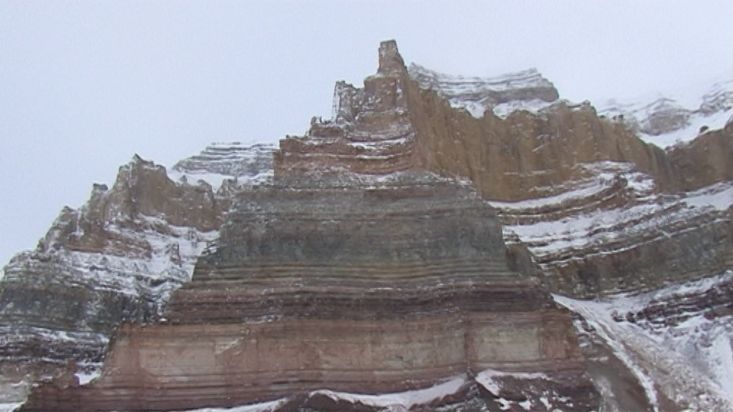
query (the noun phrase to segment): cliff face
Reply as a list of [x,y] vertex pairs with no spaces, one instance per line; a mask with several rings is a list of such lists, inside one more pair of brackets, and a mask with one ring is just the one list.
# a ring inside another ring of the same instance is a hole
[[[419,84],[431,84],[420,77],[418,84],[407,81],[408,107],[416,137],[416,164],[444,175],[470,178],[483,196],[492,200],[506,226],[507,242],[528,247],[546,282],[553,290],[583,296],[658,286],[675,279],[692,279],[723,270],[730,266],[733,243],[730,221],[725,211],[730,205],[731,155],[733,136],[726,130],[710,131],[687,145],[666,152],[637,138],[622,122],[600,118],[590,104],[572,105],[562,101],[549,104],[537,113],[519,110],[502,119],[488,110],[477,119],[465,111],[456,111],[437,93],[419,88]],[[701,199],[711,197],[722,199],[717,207],[710,207]],[[462,90],[482,89],[472,82],[455,88]]]
[[[144,409],[171,410],[200,407],[220,407],[282,399],[305,407],[318,400],[319,390],[328,389],[339,406],[320,403],[319,410],[360,410],[357,402],[337,393],[374,394],[420,390],[453,380],[456,384],[447,392],[437,392],[424,403],[459,409],[468,402],[491,410],[520,394],[530,404],[544,409],[543,403],[567,410],[592,410],[598,399],[583,372],[583,361],[573,335],[569,314],[558,309],[532,279],[509,271],[500,229],[493,212],[469,187],[422,174],[405,174],[397,179],[366,184],[341,180],[287,182],[241,193],[222,228],[216,251],[199,259],[192,281],[174,293],[162,325],[123,328],[115,338],[100,380],[81,388],[47,386],[38,390],[23,410],[133,410]],[[482,377],[492,375],[497,388],[487,385]],[[543,388],[540,393],[527,389],[534,385]],[[501,390],[503,380],[516,381]]]
[[[733,174],[729,155],[733,149],[731,130],[711,130],[689,144],[665,151],[638,138],[623,120],[600,117],[588,102],[578,105],[557,99],[557,92],[551,83],[532,71],[490,79],[441,75],[414,65],[409,71],[391,45],[382,55],[388,69],[366,79],[362,90],[339,82],[335,90],[334,119],[326,121],[315,119],[306,137],[283,139],[275,160],[275,176],[291,176],[317,169],[320,174],[344,171],[373,174],[412,169],[428,170],[442,175],[469,179],[484,198],[491,200],[500,211],[508,244],[528,247],[533,257],[512,263],[514,267],[541,274],[552,290],[583,296],[659,286],[671,279],[691,279],[724,270],[730,262],[731,238],[730,223],[722,212],[694,199],[727,196]],[[518,109],[505,116],[501,107]],[[485,109],[476,118],[478,105]]]
[[632,163],[640,170],[654,175],[662,187],[674,187],[674,173],[664,152],[639,140],[622,125],[610,123],[599,118],[589,104],[573,105],[561,101],[547,108],[540,115],[518,110],[503,120],[489,112],[477,120],[467,112],[453,110],[447,102],[434,93],[421,89],[413,82],[408,94],[412,108],[411,117],[419,142],[418,159],[421,166],[439,173],[470,178],[485,198],[502,201],[515,201],[557,194],[565,183],[581,177],[584,171],[579,165],[604,161],[625,162]]
[[172,167],[169,173],[172,180],[194,184],[199,181],[203,181],[219,189],[224,185],[228,188],[234,189],[238,186],[266,183],[272,179],[272,154],[276,147],[269,144],[244,145],[237,142],[230,143],[214,143],[207,147],[201,153],[179,161]]
[[[158,318],[172,291],[190,279],[196,258],[217,235],[224,213],[228,208],[235,175],[215,192],[210,184],[203,182],[195,184],[176,183],[169,179],[164,168],[135,156],[131,162],[121,167],[113,187],[94,185],[89,201],[81,209],[64,208],[36,249],[16,255],[5,268],[5,276],[0,288],[0,359],[2,400],[12,400],[23,395],[31,381],[56,374],[70,361],[78,363],[81,372],[87,372],[99,366],[111,335],[122,321],[147,323]],[[224,179],[229,170],[220,170],[221,176],[204,176],[216,184]],[[226,164],[226,159],[218,159],[217,165]],[[237,159],[240,169],[245,161]]]
[[292,176],[316,172],[320,174],[334,174],[349,172],[371,175],[391,173],[415,168],[415,131],[409,115],[406,89],[408,81],[404,64],[394,44],[383,44],[380,50],[380,65],[377,73],[364,79],[364,88],[358,88],[340,81],[335,86],[333,119],[325,121],[316,117],[312,120],[310,129],[306,137],[281,139],[280,150],[275,153],[275,177]]
[[416,81],[422,90],[435,90],[440,96],[448,101],[452,107],[465,109],[475,117],[479,118],[488,110],[501,117],[505,117],[514,111],[521,109],[535,111],[547,107],[559,100],[559,93],[552,83],[544,77],[535,69],[489,78],[456,76],[439,73],[413,63],[408,68],[410,77]]
[[[36,251],[17,256],[7,268],[0,299],[0,326],[9,332],[0,344],[6,388],[17,389],[20,378],[59,372],[67,359],[75,361],[61,377],[36,389],[23,410],[168,410],[248,404],[255,410],[574,410],[730,410],[728,375],[710,365],[728,362],[730,345],[729,271],[733,266],[733,127],[696,132],[694,141],[663,150],[636,137],[651,133],[683,133],[698,116],[716,116],[729,110],[727,90],[706,94],[705,103],[678,122],[669,103],[629,115],[560,100],[554,85],[533,70],[494,78],[473,78],[440,74],[413,64],[408,70],[393,41],[380,46],[378,71],[359,88],[339,81],[335,86],[333,119],[313,118],[307,135],[282,139],[278,147],[216,144],[174,166],[170,172],[138,158],[122,168],[113,189],[95,185],[89,204],[79,210],[65,209]],[[81,387],[73,372],[100,361],[114,329],[101,378]],[[49,307],[63,309],[48,317]],[[690,332],[695,339],[677,339]]]
[[[175,292],[159,325],[123,327],[114,338],[100,379],[82,387],[64,379],[37,388],[22,410],[172,410],[201,407],[227,407],[245,403],[277,402],[280,409],[313,408],[319,410],[375,410],[407,408],[492,410],[520,403],[537,410],[590,410],[598,407],[599,397],[586,375],[568,312],[558,308],[536,280],[511,270],[499,223],[492,208],[466,183],[418,170],[404,87],[410,79],[393,41],[380,47],[379,73],[366,79],[364,90],[337,85],[336,121],[314,122],[308,137],[283,140],[276,155],[274,184],[240,191],[222,226],[216,247],[198,260],[192,281]],[[430,393],[407,403],[411,396],[390,394]]]
[[710,130],[722,129],[733,114],[733,78],[720,78],[701,93],[700,89],[682,90],[666,94],[659,94],[624,100],[613,99],[599,103],[599,113],[605,116],[624,123],[644,140],[664,148],[670,148],[690,141]]

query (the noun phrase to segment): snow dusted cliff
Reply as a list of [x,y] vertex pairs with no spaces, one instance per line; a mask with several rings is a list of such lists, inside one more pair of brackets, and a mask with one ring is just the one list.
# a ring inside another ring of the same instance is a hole
[[642,139],[663,148],[690,141],[708,130],[722,129],[733,116],[733,79],[729,78],[713,82],[706,90],[683,90],[665,94],[659,93],[626,100],[611,99],[597,103],[599,114],[622,121],[639,134]]
[[158,318],[172,292],[190,279],[196,259],[217,236],[223,214],[228,208],[233,187],[264,181],[272,177],[272,147],[265,145],[245,146],[233,143],[212,145],[199,155],[178,162],[172,173],[180,182],[171,181],[163,167],[135,156],[129,163],[120,167],[116,181],[111,188],[101,184],[95,184],[88,202],[79,209],[64,208],[36,249],[18,254],[4,268],[5,274],[0,291],[0,356],[0,402],[22,398],[31,382],[28,378],[54,375],[71,360],[78,362],[79,374],[98,368],[110,338],[121,321],[147,323]]
[[207,146],[201,153],[182,160],[176,163],[169,172],[169,176],[172,180],[194,184],[199,180],[203,180],[215,189],[219,189],[225,180],[232,180],[238,185],[249,185],[266,183],[272,179],[272,155],[277,146],[270,144],[256,144],[247,146],[237,142],[224,143],[218,142]]
[[[629,99],[609,99],[593,102],[599,115],[625,123],[645,141],[663,148],[689,141],[708,130],[721,129],[733,116],[733,78],[724,78],[712,82],[703,88],[697,87],[686,90],[677,90],[666,93],[649,94]],[[561,98],[553,84],[535,69],[527,70],[495,77],[472,77],[439,73],[413,63],[409,68],[410,76],[418,82],[422,88],[433,90],[448,100],[453,107],[467,110],[474,117],[481,118],[486,110],[490,110],[497,116],[505,118],[513,112],[521,110],[538,113],[559,102]]]
[[530,69],[523,71],[495,77],[469,77],[457,75],[450,75],[436,72],[416,64],[412,64],[409,68],[409,75],[418,82],[421,88],[434,90],[449,101],[452,107],[465,109],[475,117],[481,117],[486,110],[492,110],[494,114],[500,117],[505,117],[517,110],[526,110],[535,113],[557,101],[559,97],[558,93],[553,84],[545,78],[535,69]]
[[[235,410],[385,410],[587,410],[599,401],[607,411],[731,410],[733,223],[733,127],[724,127],[731,115],[733,82],[721,81],[694,102],[670,97],[594,106],[564,102],[551,82],[532,70],[491,78],[444,75],[413,64],[407,70],[393,41],[380,46],[379,70],[359,88],[339,81],[335,88],[333,120],[314,119],[306,136],[284,138],[278,146],[217,143],[167,169],[137,157],[121,167],[114,186],[94,185],[89,202],[79,209],[65,208],[36,249],[16,255],[6,268],[0,288],[0,403],[21,400],[34,381],[58,374],[26,408],[77,410],[72,401],[78,393],[110,410],[119,407],[119,390],[128,391],[124,402],[150,402],[170,408],[251,404]],[[106,354],[108,372],[90,385],[77,386],[89,380]],[[573,312],[580,343],[575,342],[569,312],[556,308],[553,300]],[[263,376],[256,385],[241,385],[247,379],[249,372]],[[190,402],[191,387],[211,397]],[[373,336],[392,339],[396,346],[373,344]],[[663,146],[687,141],[663,151],[639,139]],[[466,225],[467,209],[481,211]],[[376,379],[375,367],[390,373]],[[111,336],[118,349],[107,352]],[[248,344],[254,335],[261,337],[260,344]]]
[[[654,411],[671,410],[675,407],[696,411],[728,411],[733,409],[733,312],[730,307],[733,290],[733,270],[699,280],[667,286],[650,292],[617,294],[597,301],[587,301],[555,296],[556,301],[579,315],[576,325],[580,333],[585,339],[587,353],[599,351],[598,345],[608,345],[641,383]],[[628,410],[616,405],[609,410],[618,411]],[[600,371],[595,381],[604,382]]]

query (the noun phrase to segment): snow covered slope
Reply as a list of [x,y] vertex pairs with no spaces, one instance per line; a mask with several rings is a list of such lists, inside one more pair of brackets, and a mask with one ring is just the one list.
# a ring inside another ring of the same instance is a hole
[[651,292],[615,295],[596,301],[583,301],[556,295],[555,300],[583,317],[576,324],[581,335],[594,335],[610,346],[617,357],[623,361],[642,385],[653,410],[728,411],[733,410],[733,313],[730,304],[733,293],[733,270],[700,280],[668,286]]
[[172,180],[186,182],[194,184],[201,179],[209,184],[216,190],[221,186],[224,180],[230,179],[235,181],[239,185],[247,185],[264,183],[272,180],[272,155],[277,146],[270,144],[261,144],[247,145],[237,142],[224,143],[219,142],[208,145],[201,153],[182,160],[176,163],[169,172],[169,176]]
[[[624,122],[645,141],[663,148],[692,140],[705,131],[723,128],[733,116],[733,78],[722,78],[704,87],[697,86],[686,90],[676,90],[666,93],[654,93],[628,99],[614,98],[593,102],[599,115]],[[422,88],[434,90],[449,101],[453,107],[465,109],[475,117],[480,118],[486,110],[492,110],[495,115],[505,118],[515,111],[522,110],[538,113],[561,100],[553,84],[534,69],[492,77],[471,77],[439,73],[413,63],[409,68],[410,76],[419,83]]]
[[599,114],[625,122],[646,141],[664,148],[689,141],[708,130],[721,129],[733,116],[733,79],[729,78],[716,81],[703,92],[699,89],[674,91],[669,93],[657,93],[626,100],[608,99],[597,104]]
[[492,110],[497,116],[504,117],[517,110],[526,110],[535,113],[557,101],[558,93],[553,84],[545,78],[535,69],[530,69],[523,71],[495,77],[469,77],[439,73],[413,63],[409,68],[409,75],[418,82],[421,88],[434,90],[440,95],[448,100],[453,107],[465,109],[475,117],[481,118],[486,110]]
[[527,247],[545,280],[554,289],[577,295],[593,295],[642,288],[653,288],[670,281],[689,279],[729,267],[733,264],[730,209],[733,204],[733,182],[721,182],[688,193],[668,194],[657,192],[654,181],[647,175],[638,172],[628,163],[600,162],[591,164],[578,165],[588,174],[586,178],[568,182],[560,194],[517,202],[490,202],[498,209],[504,223],[505,238],[508,244],[520,244]]
[[[190,279],[196,259],[215,238],[237,184],[266,180],[272,176],[271,146],[241,147],[237,144],[214,144],[201,154],[178,163],[174,174],[181,182],[171,181],[163,167],[135,156],[129,163],[120,167],[116,181],[111,188],[101,184],[95,184],[88,202],[79,209],[64,208],[36,249],[17,254],[4,269],[5,274],[0,292],[0,403],[22,399],[32,380],[55,374],[69,367],[83,374],[92,371],[103,355],[110,337],[120,323],[126,321],[146,323],[158,318],[172,292]],[[212,186],[218,186],[226,179],[241,179],[236,184],[215,192]]]

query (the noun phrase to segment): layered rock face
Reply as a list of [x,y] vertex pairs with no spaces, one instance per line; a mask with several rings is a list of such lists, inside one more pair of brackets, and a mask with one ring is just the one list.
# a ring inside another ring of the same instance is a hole
[[[668,411],[685,410],[726,411],[733,410],[733,353],[731,349],[731,332],[733,328],[733,312],[731,308],[733,272],[729,271],[702,280],[674,284],[651,292],[613,296],[599,301],[582,301],[557,296],[556,300],[579,314],[577,323],[584,349],[590,360],[589,370],[602,393],[613,389],[602,387],[623,376],[615,371],[624,368],[629,371],[632,379],[641,382],[638,392],[649,401],[646,407],[629,397],[610,398],[611,410],[655,410]],[[609,355],[621,360],[622,368],[609,368]]]
[[[729,114],[730,83],[721,83],[704,96],[702,106],[675,124],[672,111],[655,106],[643,124],[655,128],[655,136],[675,136],[675,141],[691,141],[663,151],[644,144],[632,134],[629,115],[601,118],[589,104],[573,105],[563,102],[532,106],[497,120],[491,111],[477,115],[476,110],[468,110],[473,116],[450,115],[445,103],[424,91],[420,99],[409,100],[419,146],[431,135],[429,149],[423,151],[428,168],[446,174],[469,177],[497,209],[514,262],[513,266],[538,275],[551,290],[575,297],[607,296],[599,304],[556,298],[580,316],[577,323],[593,380],[603,396],[606,410],[731,410],[730,376],[714,365],[730,364],[731,318],[726,308],[730,298],[715,282],[686,291],[685,281],[718,276],[733,267],[733,175],[730,171],[733,146],[733,128],[698,130],[701,122],[721,128]],[[674,308],[658,315],[655,326],[626,326],[609,314],[630,294],[640,294],[635,313],[658,310],[659,303],[646,308],[647,297],[663,286],[664,306]],[[689,312],[687,325],[679,328],[676,313]],[[696,336],[686,341],[680,337],[688,332]],[[413,101],[425,108],[415,111]],[[704,310],[706,304],[719,309]]]
[[733,78],[724,78],[713,83],[703,94],[699,94],[699,89],[674,93],[667,95],[661,94],[620,101],[613,99],[599,103],[599,113],[626,124],[644,140],[664,148],[688,142],[710,130],[721,129],[733,115]]
[[272,179],[272,154],[276,149],[275,145],[265,144],[244,145],[238,142],[224,143],[220,142],[211,144],[198,154],[177,162],[172,168],[169,175],[172,180],[195,184],[200,179],[216,188],[220,188],[225,182],[230,186],[266,183]]
[[693,279],[730,268],[733,263],[733,228],[729,209],[733,202],[733,185],[729,182],[720,183],[695,191],[671,195],[656,193],[653,178],[632,170],[628,164],[602,163],[585,166],[595,168],[596,177],[577,181],[570,190],[558,195],[519,202],[493,202],[505,223],[504,232],[508,243],[521,245],[528,248],[544,279],[553,290],[566,294],[585,297],[657,287],[673,281]]
[[[157,318],[174,289],[190,279],[196,258],[217,235],[224,211],[229,208],[231,192],[228,187],[235,184],[236,174],[229,175],[230,181],[215,192],[207,182],[197,184],[175,183],[168,178],[164,168],[135,156],[131,162],[121,167],[114,186],[94,185],[90,199],[81,209],[64,208],[36,250],[19,254],[6,266],[0,294],[0,359],[0,394],[0,402],[21,399],[32,381],[53,375],[66,368],[67,362],[76,362],[83,373],[99,366],[110,336],[122,321],[148,322]],[[222,174],[232,173],[229,169],[217,171]],[[251,157],[262,157],[257,149]],[[263,174],[272,172],[266,167]]]
[[439,73],[413,63],[408,67],[410,77],[416,81],[422,89],[435,91],[450,103],[452,107],[465,109],[475,117],[481,118],[485,111],[489,110],[499,117],[505,117],[517,110],[526,110],[535,112],[547,107],[559,100],[559,95],[557,90],[551,82],[545,78],[535,69],[528,70],[496,77],[470,77],[450,75]]
[[378,73],[364,79],[364,87],[360,89],[344,82],[338,82],[335,87],[332,120],[313,119],[307,137],[283,139],[280,143],[280,149],[275,156],[275,174],[282,176],[295,176],[316,171],[320,174],[328,173],[353,172],[363,174],[383,174],[406,170],[415,167],[413,151],[415,143],[414,129],[409,119],[405,91],[407,79],[405,66],[394,42],[384,42],[380,48],[380,63]]
[[[415,66],[407,70],[392,44],[381,53],[388,69],[366,79],[363,90],[337,83],[333,121],[315,121],[307,137],[284,139],[275,161],[275,176],[292,176],[318,164],[318,174],[331,170],[350,170],[368,174],[412,168],[470,179],[483,197],[492,200],[506,226],[506,240],[511,246],[528,247],[532,257],[520,251],[521,261],[512,261],[513,267],[540,274],[553,290],[583,296],[661,285],[668,279],[691,279],[725,269],[730,262],[731,237],[729,220],[716,207],[708,208],[704,202],[685,202],[683,198],[725,197],[729,193],[725,182],[733,179],[730,158],[733,142],[730,130],[709,131],[692,143],[667,152],[638,138],[623,121],[604,118],[588,102],[577,105],[558,99],[553,85],[535,73],[488,79],[441,75]],[[503,118],[496,115],[496,104],[519,108]],[[476,117],[464,109],[477,101],[486,110]],[[717,107],[724,111],[727,93],[716,93],[718,103]],[[532,99],[545,102],[541,110],[531,110]],[[364,143],[370,131],[377,143]],[[388,133],[397,125],[402,133]]]
[[[241,193],[222,230],[216,251],[199,259],[192,282],[175,292],[162,325],[124,328],[116,337],[100,380],[79,388],[42,387],[23,410],[55,409],[106,410],[169,410],[209,406],[226,406],[284,398],[305,404],[321,390],[367,394],[416,390],[459,376],[462,383],[450,393],[439,393],[428,402],[460,405],[469,401],[493,410],[512,394],[544,411],[541,396],[551,405],[566,410],[590,410],[597,401],[583,368],[567,312],[560,311],[533,280],[508,270],[500,228],[492,211],[469,187],[426,175],[405,174],[384,182],[366,185],[351,181],[280,181],[278,185]],[[520,381],[503,391],[481,385],[478,376],[494,376],[498,388],[502,379]],[[524,384],[542,387],[542,392],[521,394],[523,372],[536,374]],[[322,410],[362,410],[336,395],[341,406],[321,405]]]
[[[451,106],[465,100],[454,90],[463,90],[468,98],[493,84],[481,85],[480,78],[441,90],[440,75],[433,82],[425,80],[423,71],[418,78],[419,85],[430,84],[436,91],[407,87],[409,113],[416,136],[416,164],[442,174],[470,178],[484,197],[500,210],[508,244],[528,248],[532,256],[514,266],[539,273],[553,290],[580,296],[586,296],[660,286],[671,280],[695,279],[730,267],[733,245],[730,216],[726,211],[733,202],[729,183],[733,178],[730,159],[733,148],[733,135],[729,129],[709,131],[689,144],[664,151],[637,138],[622,120],[603,119],[590,104],[573,105],[559,100],[537,111],[519,110],[502,119],[487,111],[477,118],[453,109],[440,95],[451,96]],[[710,93],[719,104],[710,106],[725,111],[728,93]]]
[[[6,270],[0,315],[8,333],[2,342],[9,388],[44,356],[55,372],[64,361],[97,362],[113,327],[124,319],[155,325],[126,325],[116,334],[101,378],[83,387],[72,374],[36,389],[25,410],[169,410],[254,403],[252,410],[595,410],[600,404],[607,411],[729,410],[730,312],[729,271],[733,266],[733,128],[711,121],[727,114],[731,92],[725,82],[705,96],[700,107],[681,116],[676,102],[666,101],[633,114],[559,100],[554,86],[534,70],[490,79],[442,75],[415,65],[407,69],[393,41],[381,44],[379,70],[358,88],[339,81],[335,87],[333,120],[313,119],[307,136],[285,138],[268,163],[272,148],[217,144],[175,166],[169,181],[162,169],[137,158],[122,170],[112,190],[98,185],[85,209],[64,211],[36,252],[18,256]],[[660,132],[657,136],[684,135],[692,141],[663,150],[638,138]],[[581,349],[571,334],[569,313],[557,308],[545,290],[556,292],[555,300],[573,311]],[[171,295],[190,275],[194,261],[207,241],[219,237],[197,261],[194,278]],[[45,301],[66,309],[57,317],[46,317]],[[695,120],[704,118],[713,129],[700,131]],[[589,386],[585,364],[596,388]]]
[[[552,290],[578,297],[584,297],[650,290],[669,284],[714,275],[733,267],[733,235],[730,215],[733,198],[730,155],[733,148],[733,129],[705,130],[690,129],[697,117],[715,127],[717,119],[726,117],[730,89],[724,82],[716,86],[717,91],[705,94],[701,108],[678,125],[666,120],[662,105],[645,123],[658,125],[657,134],[676,133],[692,142],[664,151],[639,139],[627,116],[613,116],[606,109],[600,116],[590,104],[574,104],[547,98],[536,104],[515,93],[509,102],[498,104],[480,94],[497,86],[487,79],[447,77],[417,67],[401,78],[414,141],[412,150],[414,166],[444,175],[467,177],[498,211],[510,250],[511,266],[536,275]],[[644,391],[641,385],[647,378],[638,378],[627,364],[607,350],[598,369],[618,371],[615,380],[606,379],[608,393],[628,393],[617,397],[622,409],[654,408],[657,390]],[[544,84],[535,76],[528,76],[524,84]],[[519,108],[508,114],[501,107]],[[630,388],[624,382],[637,381]],[[618,377],[629,373],[630,379]],[[615,401],[605,404],[611,409]]]
[[[510,270],[500,226],[491,207],[466,183],[415,170],[415,156],[407,149],[398,157],[383,155],[388,150],[401,150],[414,144],[414,136],[402,134],[409,125],[402,86],[410,79],[392,41],[381,45],[379,73],[365,80],[365,90],[353,90],[350,106],[342,106],[343,96],[337,96],[337,113],[348,112],[335,122],[315,122],[308,137],[283,140],[275,159],[275,184],[241,190],[222,227],[215,247],[198,260],[192,281],[175,292],[160,325],[123,327],[114,338],[101,378],[83,387],[62,379],[37,389],[22,410],[173,410],[202,407],[226,407],[248,403],[275,402],[280,409],[371,410],[414,408],[453,410],[491,410],[522,407],[537,410],[592,410],[598,406],[598,396],[586,376],[568,312],[558,309],[536,280]],[[343,149],[358,138],[372,154],[367,159]],[[405,402],[415,392],[423,393],[419,401]],[[401,133],[392,134],[396,123]],[[403,393],[384,398],[384,393]]]

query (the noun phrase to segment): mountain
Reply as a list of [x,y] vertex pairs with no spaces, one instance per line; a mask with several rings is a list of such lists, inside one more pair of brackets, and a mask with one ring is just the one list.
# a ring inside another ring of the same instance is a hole
[[190,279],[195,261],[207,246],[217,238],[224,213],[230,206],[233,191],[239,186],[264,181],[270,175],[272,150],[265,145],[246,147],[236,144],[214,144],[198,155],[179,162],[170,174],[181,182],[171,181],[165,168],[136,156],[119,170],[116,181],[111,188],[101,184],[94,184],[88,203],[78,209],[64,208],[36,249],[18,254],[7,264],[0,292],[0,328],[3,332],[0,341],[1,367],[0,391],[8,401],[26,393],[32,380],[56,374],[72,359],[84,373],[98,368],[111,336],[122,321],[148,322],[158,318],[172,292]]
[[88,203],[79,210],[65,209],[35,251],[19,254],[8,264],[0,298],[2,373],[7,402],[22,398],[35,381],[24,410],[175,410],[246,405],[247,410],[651,410],[732,410],[731,375],[733,232],[733,129],[730,122],[702,130],[689,142],[664,149],[644,141],[644,133],[674,133],[696,116],[725,116],[731,91],[724,82],[684,119],[671,102],[622,114],[562,100],[553,85],[534,70],[492,78],[449,76],[404,63],[393,41],[380,44],[378,70],[359,88],[341,81],[335,85],[333,119],[313,118],[307,135],[284,138],[276,147],[215,144],[170,170],[136,157],[122,168],[112,189],[97,184]]
[[691,90],[680,93],[649,95],[627,100],[610,99],[599,104],[599,113],[624,122],[644,140],[663,148],[686,143],[708,130],[723,128],[729,120],[733,118],[733,77],[713,82],[702,95],[698,94],[699,90]]
[[169,172],[169,179],[179,182],[195,183],[199,181],[203,181],[211,185],[214,189],[219,189],[225,181],[233,181],[238,185],[247,185],[269,183],[272,179],[272,153],[276,149],[274,145],[268,144],[256,144],[247,146],[237,142],[220,142],[209,145],[201,153],[182,160],[176,163]]
[[410,77],[417,81],[421,88],[427,90],[434,90],[442,97],[448,100],[452,107],[465,109],[475,117],[482,117],[486,110],[492,111],[495,115],[504,118],[513,112],[519,110],[524,110],[536,113],[559,100],[559,93],[552,83],[541,75],[536,69],[532,69],[491,78],[483,77],[469,77],[443,74],[428,69],[414,63],[409,66]]

